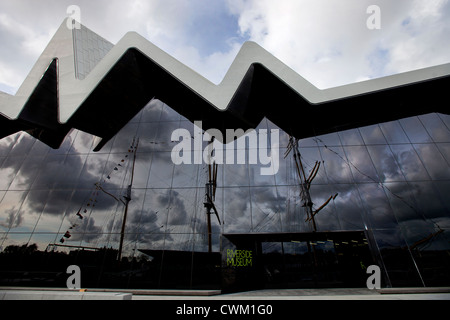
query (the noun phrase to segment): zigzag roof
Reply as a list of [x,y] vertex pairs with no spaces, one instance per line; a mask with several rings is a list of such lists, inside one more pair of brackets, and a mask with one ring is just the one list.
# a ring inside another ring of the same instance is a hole
[[328,89],[318,89],[283,63],[254,42],[245,42],[221,83],[216,85],[172,57],[136,33],[127,33],[115,46],[86,28],[69,30],[66,19],[56,33],[14,97],[0,91],[0,139],[18,131],[25,131],[54,148],[58,148],[70,130],[75,128],[103,138],[102,142],[96,147],[96,152],[154,98],[162,101],[191,121],[203,120],[203,129],[216,128],[221,130],[237,128],[254,128],[266,117],[286,132],[300,139],[316,135],[373,124],[434,112],[449,114],[446,90],[450,87],[450,64],[442,65]]

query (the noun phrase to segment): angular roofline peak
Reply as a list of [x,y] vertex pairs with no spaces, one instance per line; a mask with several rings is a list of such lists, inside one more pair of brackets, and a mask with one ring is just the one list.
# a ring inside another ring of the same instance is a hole
[[[217,85],[177,60],[135,32],[127,32],[119,42],[107,50],[104,57],[98,58],[83,79],[78,79],[76,67],[77,61],[73,30],[67,28],[67,17],[61,25],[15,95],[0,93],[0,116],[10,129],[0,134],[3,138],[8,133],[32,125],[29,120],[19,117],[26,108],[39,108],[43,106],[29,106],[30,98],[39,86],[48,67],[54,59],[58,59],[57,76],[57,112],[58,118],[54,120],[64,127],[76,128],[104,137],[110,137],[125,124],[106,115],[104,120],[101,113],[108,109],[99,104],[110,103],[114,110],[127,101],[120,99],[120,94],[127,95],[123,88],[126,81],[142,89],[133,91],[130,112],[123,119],[131,119],[153,97],[162,100],[191,120],[203,112],[181,111],[183,102],[190,109],[198,107],[218,116],[225,117],[231,126],[236,119],[236,125],[256,125],[263,117],[267,117],[284,130],[301,138],[314,134],[314,128],[297,130],[293,121],[285,121],[279,112],[289,119],[293,115],[330,117],[316,133],[323,133],[340,127],[347,128],[431,112],[449,113],[448,107],[438,101],[446,96],[444,89],[450,83],[450,63],[441,65],[327,89],[319,89],[256,43],[248,41],[244,44],[221,82]],[[341,108],[340,112],[351,113],[357,110],[358,103],[369,107],[379,104],[377,112],[383,114],[366,120],[362,113],[348,117],[341,116],[333,109]],[[101,110],[96,113],[99,118],[89,126],[81,124],[83,114],[87,114],[87,106]],[[262,105],[266,103],[281,103],[274,112],[274,106]],[[179,92],[174,92],[179,98],[170,97],[169,88]],[[116,105],[114,100],[109,99],[109,95],[115,95],[119,100]],[[40,95],[53,94],[40,89]],[[42,122],[40,130],[46,130],[46,124]],[[394,108],[408,107],[405,112]],[[112,128],[106,121],[116,123]],[[262,100],[262,95],[273,95]],[[152,74],[159,78],[151,80]],[[410,107],[411,103],[422,104]],[[347,104],[350,110],[344,109]]]

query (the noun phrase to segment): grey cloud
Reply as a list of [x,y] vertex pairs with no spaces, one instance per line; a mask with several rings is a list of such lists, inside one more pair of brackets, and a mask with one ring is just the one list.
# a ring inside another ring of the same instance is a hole
[[[25,220],[34,220],[33,214],[57,215],[61,216],[66,213],[68,215],[75,214],[77,210],[88,202],[91,193],[95,188],[94,184],[100,181],[105,167],[105,158],[100,155],[93,161],[86,162],[86,155],[72,154],[67,155],[58,153],[69,149],[64,147],[53,154],[47,147],[45,153],[24,159],[23,155],[28,153],[39,143],[24,133],[5,139],[14,144],[11,153],[21,155],[17,157],[10,157],[8,161],[3,162],[2,170],[7,170],[11,172],[9,179],[10,189],[27,196],[26,205],[21,208],[20,212],[16,209],[4,223],[18,228]],[[97,197],[97,210],[107,210],[116,207],[118,202],[100,191]],[[112,193],[120,193],[120,184],[110,183],[104,186]],[[5,150],[12,149],[8,144],[1,144],[0,153],[6,154]],[[114,168],[114,163],[106,162],[106,168]],[[63,143],[67,146],[71,146],[70,138]],[[79,190],[73,193],[75,187]]]
[[[7,67],[14,79],[7,77],[4,71],[0,80],[4,83],[1,88],[11,87],[11,93],[17,89],[47,44],[53,33],[67,16],[67,8],[71,5],[79,6],[81,13],[81,23],[115,44],[129,31],[136,31],[175,57],[217,81],[224,73],[238,49],[235,47],[237,23],[235,16],[229,14],[224,0],[205,5],[202,1],[180,0],[174,1],[158,0],[146,1],[134,0],[130,1],[114,0],[110,1],[62,0],[57,2],[49,0],[32,1],[20,0],[4,0],[0,5],[0,12],[11,22],[0,26],[0,41],[9,44],[0,48],[0,68]],[[204,23],[207,27],[203,28]]]
[[17,211],[13,209],[9,209],[9,210],[3,212],[3,215],[6,216],[6,219],[0,223],[0,226],[3,226],[4,228],[11,229],[20,226],[24,218],[22,213],[17,213]]
[[78,226],[74,229],[72,237],[69,239],[72,241],[83,241],[89,243],[93,243],[101,237],[103,236],[102,231],[102,227],[96,226],[94,217],[89,217],[79,221],[81,221]]

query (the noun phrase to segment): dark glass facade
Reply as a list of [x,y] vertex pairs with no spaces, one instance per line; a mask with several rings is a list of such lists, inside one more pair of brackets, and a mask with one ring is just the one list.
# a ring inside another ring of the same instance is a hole
[[[19,133],[0,140],[0,285],[65,286],[66,268],[73,263],[82,268],[82,285],[86,287],[159,288],[220,288],[223,284],[223,253],[229,242],[221,235],[244,234],[308,234],[312,233],[300,196],[299,182],[292,153],[284,156],[290,138],[280,129],[279,152],[279,169],[276,175],[260,175],[261,164],[220,164],[218,168],[215,203],[221,222],[211,215],[213,253],[208,254],[208,228],[204,205],[205,184],[208,180],[208,167],[205,163],[175,165],[171,159],[172,150],[179,142],[171,140],[174,130],[182,128],[195,135],[194,125],[162,102],[154,99],[99,152],[92,152],[98,138],[77,130],[72,131],[58,150],[52,149],[25,133]],[[310,191],[316,209],[332,195],[337,195],[315,218],[318,232],[363,232],[373,261],[382,268],[384,286],[450,286],[450,116],[434,113],[421,116],[300,140],[299,149],[306,172],[310,172],[318,161],[321,165]],[[261,240],[259,248],[266,258],[270,256],[297,260],[288,267],[292,269],[302,263],[300,256],[307,246],[318,246],[330,265],[340,257],[335,242],[328,248],[325,241],[316,238],[280,240]],[[127,194],[130,196],[124,233],[122,259],[117,261]],[[267,119],[256,128],[256,133],[279,129]],[[247,145],[245,154],[249,157],[252,147]],[[131,194],[127,190],[133,175]],[[202,150],[208,145],[203,141]]]

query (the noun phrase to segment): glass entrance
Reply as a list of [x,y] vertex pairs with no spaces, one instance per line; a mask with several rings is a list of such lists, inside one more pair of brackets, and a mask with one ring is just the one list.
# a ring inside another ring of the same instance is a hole
[[369,265],[374,263],[367,238],[364,232],[329,232],[325,233],[308,233],[229,235],[225,235],[225,242],[228,252],[240,252],[244,247],[247,252],[252,252],[252,264],[239,266],[222,263],[222,270],[228,284],[233,284],[236,290],[245,289],[280,288],[317,288],[350,287],[365,287],[367,277],[366,270]]

